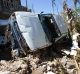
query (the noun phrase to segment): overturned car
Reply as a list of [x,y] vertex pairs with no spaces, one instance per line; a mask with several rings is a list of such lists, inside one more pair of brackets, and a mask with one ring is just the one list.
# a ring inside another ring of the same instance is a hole
[[26,53],[28,50],[29,49],[33,51],[38,50],[36,49],[41,49],[49,46],[53,44],[53,42],[57,42],[59,40],[64,37],[67,37],[68,33],[68,31],[67,26],[66,26],[64,21],[62,17],[60,15],[44,14],[39,14],[28,12],[15,12],[10,16],[9,21],[11,28],[13,40],[13,49],[19,48],[18,49],[18,51],[22,51],[26,56]]

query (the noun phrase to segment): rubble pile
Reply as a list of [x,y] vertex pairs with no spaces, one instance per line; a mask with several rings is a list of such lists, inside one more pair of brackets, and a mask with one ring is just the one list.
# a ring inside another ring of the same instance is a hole
[[[80,62],[79,57],[80,59],[79,54],[78,54],[75,59],[73,58],[71,58],[66,56],[62,56],[62,57],[58,54],[55,52],[54,52],[51,50],[53,52],[49,53],[48,50],[45,52],[41,51],[36,53],[29,53],[26,57],[13,59],[14,60],[5,61],[7,60],[1,60],[0,63],[0,74],[79,74]],[[78,67],[76,65],[77,63]],[[76,63],[75,61],[76,59]]]
[[0,63],[0,74],[26,74],[27,68],[27,66],[28,68],[27,63],[25,63],[22,59],[21,61],[20,59],[15,61],[11,60],[13,61],[9,61],[1,60]]

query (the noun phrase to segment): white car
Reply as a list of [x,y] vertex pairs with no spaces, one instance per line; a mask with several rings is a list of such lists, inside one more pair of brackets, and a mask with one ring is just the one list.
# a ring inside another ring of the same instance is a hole
[[[53,17],[54,17],[52,14],[43,14],[45,15],[41,14],[38,14],[30,12],[27,12],[22,11],[18,12],[15,12],[10,16],[9,20],[12,32],[12,33],[14,40],[14,45],[17,49],[19,47],[26,55],[25,51],[27,51],[27,47],[31,48],[30,49],[30,50],[35,51],[35,50],[44,48],[49,46],[53,44],[52,43],[54,39],[55,38],[56,38],[60,37],[62,33],[64,33],[68,32],[67,27],[66,28],[65,23],[61,23],[63,24],[60,23],[64,21],[60,19],[62,18],[60,17],[55,17],[56,20],[55,19],[55,24],[54,21]],[[58,18],[58,23],[56,23],[56,22]]]
[[28,12],[14,12],[11,16],[9,20],[11,25],[11,28],[12,30],[15,43],[15,45],[18,45],[15,47],[20,47],[20,50],[21,48],[23,52],[23,50],[26,51],[23,49],[27,49],[27,45],[30,49],[30,50],[34,51],[38,49],[43,49],[41,48],[47,47],[51,45],[51,43],[48,39],[44,31],[38,16],[39,15],[34,13]]

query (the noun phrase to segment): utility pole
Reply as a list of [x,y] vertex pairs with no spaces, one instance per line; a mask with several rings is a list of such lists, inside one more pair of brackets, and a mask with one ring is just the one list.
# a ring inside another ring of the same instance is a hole
[[52,6],[53,12],[54,14],[54,10],[55,0],[52,0]]
[[26,1],[26,9],[28,10],[27,0]]

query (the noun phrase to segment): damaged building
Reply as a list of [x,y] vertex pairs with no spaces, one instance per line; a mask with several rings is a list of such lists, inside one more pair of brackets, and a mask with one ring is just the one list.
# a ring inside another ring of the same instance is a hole
[[13,13],[15,11],[30,11],[30,9],[28,9],[28,8],[21,5],[21,1],[19,0],[0,0],[0,17],[9,17],[11,13]]

